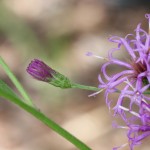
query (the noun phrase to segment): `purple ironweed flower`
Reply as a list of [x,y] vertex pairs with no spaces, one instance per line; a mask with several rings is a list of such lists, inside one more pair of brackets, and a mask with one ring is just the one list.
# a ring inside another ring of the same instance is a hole
[[[119,116],[124,122],[128,131],[127,134],[128,139],[128,143],[130,147],[130,150],[133,150],[135,145],[138,145],[144,139],[150,135],[150,97],[148,92],[150,89],[150,34],[145,31],[141,28],[141,24],[139,24],[135,30],[135,34],[129,34],[124,38],[116,36],[112,36],[109,41],[117,44],[117,47],[110,50],[108,54],[107,62],[103,64],[101,70],[103,77],[99,74],[99,88],[105,89],[105,96],[106,102],[110,110],[112,102],[114,101],[111,94],[118,93],[117,102],[113,108],[114,112],[114,116]],[[125,61],[119,59],[114,57],[114,54],[119,51],[125,51],[129,56],[129,60]],[[107,68],[111,66],[118,66],[122,68],[122,70],[116,73],[109,75]],[[147,14],[146,17],[150,23],[150,14]],[[118,149],[125,146],[127,144],[123,144],[123,145],[114,149]],[[125,127],[120,127],[123,128]]]
[[71,88],[72,85],[71,84],[70,80],[68,78],[56,71],[51,68],[43,62],[37,59],[33,59],[27,68],[27,72],[33,77],[38,80],[46,82],[51,84],[57,87],[64,88]]

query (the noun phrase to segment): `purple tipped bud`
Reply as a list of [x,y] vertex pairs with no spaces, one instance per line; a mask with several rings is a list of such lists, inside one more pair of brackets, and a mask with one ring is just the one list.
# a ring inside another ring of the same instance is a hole
[[53,78],[54,74],[56,74],[56,72],[51,68],[43,62],[37,59],[34,59],[34,61],[33,59],[27,68],[27,72],[33,77],[38,80],[48,82],[52,79],[50,78]]
[[42,81],[47,82],[57,87],[66,88],[71,88],[71,83],[69,79],[63,75],[56,71],[51,68],[43,62],[37,59],[33,59],[27,68],[27,72],[33,77],[38,80]]

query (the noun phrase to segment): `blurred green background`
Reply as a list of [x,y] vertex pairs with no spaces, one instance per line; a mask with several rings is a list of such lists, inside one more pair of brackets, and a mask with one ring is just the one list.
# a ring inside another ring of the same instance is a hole
[[[149,13],[150,3],[148,0],[110,0],[34,0],[0,0],[0,54],[23,85],[30,95],[38,107],[43,112],[88,145],[94,150],[110,150],[114,146],[120,145],[126,142],[125,131],[111,128],[112,118],[108,111],[102,93],[94,97],[87,97],[93,92],[73,89],[62,90],[41,82],[35,80],[26,73],[26,68],[32,59],[37,58],[42,60],[58,71],[67,76],[74,81],[87,85],[98,86],[98,81],[97,77],[100,72],[100,68],[104,61],[91,57],[87,57],[84,53],[91,51],[100,56],[107,56],[107,52],[113,45],[107,40],[110,35],[115,35],[124,36],[129,33],[133,32],[139,22],[142,22],[143,28],[147,30],[148,24],[144,17],[145,13]],[[45,126],[40,122],[16,106],[0,98],[0,150],[76,150],[71,144]],[[0,74],[0,78],[4,80],[15,90],[12,84],[1,68]],[[149,150],[148,145],[146,142],[136,150]],[[119,57],[123,57],[122,53]]]

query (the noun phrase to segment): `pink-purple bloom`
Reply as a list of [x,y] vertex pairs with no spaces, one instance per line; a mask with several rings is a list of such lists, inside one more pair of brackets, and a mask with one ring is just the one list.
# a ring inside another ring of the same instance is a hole
[[57,87],[64,88],[71,88],[72,84],[69,79],[55,70],[54,70],[42,61],[37,59],[33,59],[35,60],[32,60],[28,67],[26,68],[28,69],[26,69],[29,74],[34,78],[38,80],[46,82],[51,84]]
[[38,60],[39,59],[34,59],[34,61],[33,59],[27,68],[27,72],[33,77],[38,80],[46,82],[49,82],[53,77],[56,73],[56,71],[51,68],[42,61]]
[[[110,110],[115,100],[112,98],[114,93],[118,93],[117,100],[113,108],[114,112],[114,116],[119,116],[124,121],[127,131],[128,143],[130,147],[130,150],[133,150],[135,145],[140,145],[141,141],[150,135],[150,98],[149,94],[150,86],[150,34],[145,31],[141,28],[141,24],[139,24],[135,30],[135,34],[129,34],[123,38],[116,36],[112,36],[109,41],[117,44],[117,47],[110,50],[108,54],[107,62],[103,64],[101,69],[102,75],[99,75],[99,88],[105,89],[105,98],[107,104]],[[127,61],[122,60],[115,58],[114,54],[121,51],[126,51],[129,57]],[[122,70],[113,74],[114,75],[109,75],[107,68],[113,66],[118,66],[122,68]],[[146,13],[146,18],[150,21],[150,15]],[[125,146],[127,144],[123,144],[123,145],[114,149],[118,149]]]

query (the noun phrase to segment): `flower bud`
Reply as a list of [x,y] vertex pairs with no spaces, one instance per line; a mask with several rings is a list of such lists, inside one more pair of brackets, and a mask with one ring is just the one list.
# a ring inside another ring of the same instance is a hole
[[27,68],[27,72],[34,78],[38,80],[46,82],[51,84],[57,87],[64,88],[71,88],[71,83],[69,79],[63,75],[58,72],[54,70],[50,67],[44,63],[44,62],[37,59],[33,59]]

